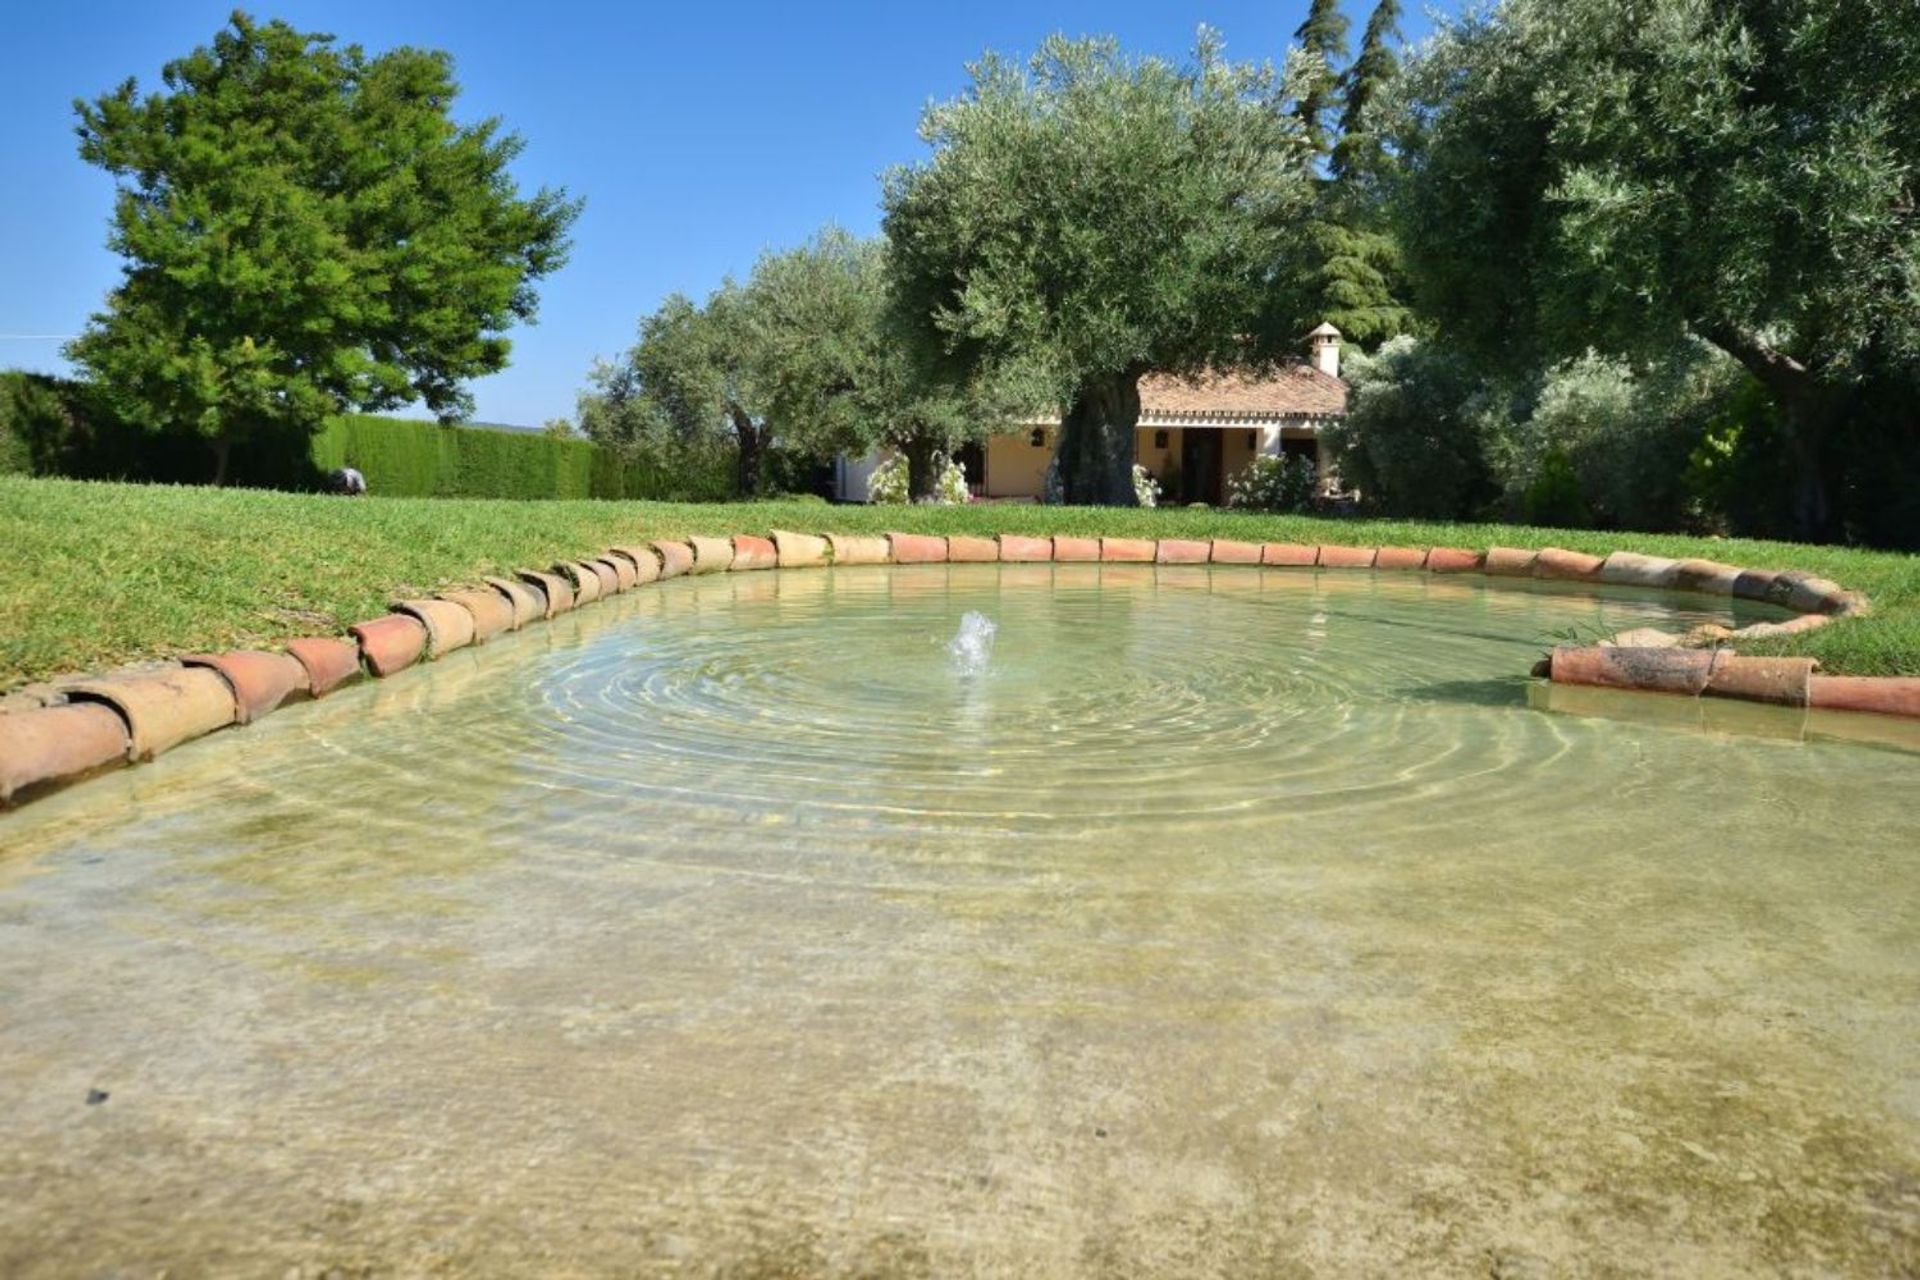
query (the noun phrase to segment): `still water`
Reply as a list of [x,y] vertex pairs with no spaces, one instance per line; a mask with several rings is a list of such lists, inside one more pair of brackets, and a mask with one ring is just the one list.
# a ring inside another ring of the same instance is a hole
[[964,566],[733,575],[651,587],[382,684],[347,691],[0,818],[0,1275],[384,1274],[1048,1275],[1881,1275],[1920,1268],[1920,752],[1832,740],[1800,713],[1646,698],[1576,700],[1577,716],[1530,705],[1525,669],[1559,635],[1716,618],[1649,595],[1392,575],[1076,566]]

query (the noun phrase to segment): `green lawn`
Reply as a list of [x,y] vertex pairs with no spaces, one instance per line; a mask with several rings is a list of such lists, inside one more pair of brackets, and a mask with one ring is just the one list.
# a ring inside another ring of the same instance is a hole
[[51,674],[97,668],[138,658],[274,642],[292,635],[338,633],[346,624],[384,612],[389,600],[645,538],[789,529],[818,532],[1022,533],[1244,539],[1355,544],[1560,546],[1597,553],[1621,547],[1654,554],[1707,557],[1746,567],[1804,569],[1867,593],[1877,606],[1873,617],[1841,621],[1796,640],[1749,646],[1747,652],[1805,652],[1835,673],[1920,675],[1920,557],[1793,544],[1499,526],[1265,516],[1217,510],[1120,510],[1013,506],[862,508],[796,502],[711,505],[561,501],[371,498],[357,500],[274,492],[142,486],[0,477],[0,691]]

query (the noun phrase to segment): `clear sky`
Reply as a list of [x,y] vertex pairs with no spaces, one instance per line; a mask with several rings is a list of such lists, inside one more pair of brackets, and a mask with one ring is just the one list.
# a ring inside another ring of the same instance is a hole
[[[702,297],[729,272],[744,273],[763,248],[795,243],[829,220],[865,234],[878,230],[879,173],[924,154],[915,131],[922,106],[965,87],[964,63],[987,48],[1025,55],[1049,32],[1115,34],[1129,50],[1181,55],[1203,21],[1223,32],[1231,57],[1280,60],[1307,0],[874,0],[804,3],[677,0],[673,3],[500,3],[495,0],[286,0],[249,10],[379,50],[406,43],[451,51],[463,89],[455,113],[466,121],[498,114],[529,144],[515,169],[525,189],[554,184],[586,198],[570,264],[542,285],[539,324],[515,330],[511,367],[474,385],[480,420],[532,425],[570,412],[591,360],[629,346],[637,318],[674,289]],[[0,51],[0,366],[60,370],[59,342],[79,329],[117,279],[118,262],[104,247],[112,180],[77,159],[71,100],[107,91],[129,75],[155,89],[162,64],[211,39],[234,6],[221,0],[43,0],[14,7]],[[1409,38],[1423,35],[1431,21],[1414,0],[1405,25]],[[1356,42],[1372,0],[1346,0]]]

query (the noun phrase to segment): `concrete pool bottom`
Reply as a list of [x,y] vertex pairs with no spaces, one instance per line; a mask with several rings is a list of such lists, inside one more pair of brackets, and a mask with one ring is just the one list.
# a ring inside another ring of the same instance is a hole
[[[10,818],[0,918],[0,1272],[175,1266],[179,1273],[370,1265],[383,1270],[1110,1273],[1896,1273],[1915,1259],[1914,935],[1912,757],[1818,742],[1768,742],[1526,713],[1514,662],[1548,631],[1674,616],[1650,597],[1487,589],[1442,579],[995,567],[697,578],[631,596],[99,781]],[[942,646],[968,608],[1002,623],[988,681],[955,683]]]

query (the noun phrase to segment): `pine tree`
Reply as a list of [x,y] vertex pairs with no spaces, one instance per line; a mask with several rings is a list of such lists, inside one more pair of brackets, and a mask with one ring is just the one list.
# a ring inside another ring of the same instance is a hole
[[[1292,287],[1302,323],[1331,322],[1352,342],[1369,349],[1409,328],[1413,317],[1401,298],[1399,248],[1385,226],[1376,184],[1386,157],[1368,107],[1397,73],[1398,61],[1391,44],[1398,40],[1402,0],[1379,0],[1366,26],[1359,58],[1336,75],[1332,69],[1345,54],[1346,19],[1328,0],[1316,0],[1295,38],[1326,64],[1328,74],[1302,94],[1295,109],[1316,145],[1316,154],[1328,157],[1327,177],[1318,182],[1315,213],[1305,226]],[[1325,117],[1338,108],[1338,132],[1329,135]]]
[[1398,73],[1398,59],[1392,45],[1400,40],[1401,0],[1379,0],[1367,23],[1358,55],[1341,75],[1338,87],[1341,101],[1339,137],[1332,150],[1331,171],[1338,180],[1357,174],[1364,179],[1376,173],[1384,155],[1375,120],[1370,117],[1369,109]]
[[1327,156],[1330,141],[1326,116],[1336,107],[1341,64],[1345,62],[1348,52],[1347,38],[1350,22],[1339,6],[1339,0],[1312,0],[1308,15],[1294,34],[1294,40],[1301,50],[1316,57],[1320,64],[1305,81],[1296,100],[1295,113],[1304,125],[1316,156]]

